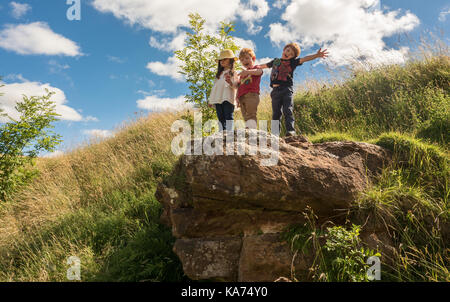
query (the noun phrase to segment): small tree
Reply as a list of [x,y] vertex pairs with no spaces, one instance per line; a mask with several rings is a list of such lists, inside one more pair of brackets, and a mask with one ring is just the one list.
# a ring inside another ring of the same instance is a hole
[[189,84],[190,93],[186,95],[186,101],[193,103],[200,108],[204,120],[208,120],[215,117],[215,111],[207,106],[207,102],[214,82],[218,64],[217,59],[221,50],[226,49],[231,49],[234,53],[239,49],[230,33],[235,30],[233,23],[221,22],[218,35],[212,35],[204,32],[204,26],[205,20],[198,13],[192,14],[192,12],[189,16],[190,28],[191,32],[188,31],[184,49],[175,51],[176,57],[184,63],[180,68],[179,73],[183,74]]
[[[4,109],[0,108],[0,117],[5,116],[5,113],[4,115],[3,110]],[[4,86],[3,84],[0,84],[0,88]],[[0,92],[0,96],[1,96],[4,94]],[[1,76],[0,78],[0,82],[2,80]]]
[[8,195],[21,186],[26,184],[37,174],[37,170],[32,168],[35,163],[35,159],[41,151],[54,151],[54,149],[61,141],[59,135],[45,129],[54,127],[51,123],[57,120],[56,116],[60,116],[55,111],[55,105],[50,99],[54,93],[46,90],[47,95],[39,97],[33,96],[29,98],[24,95],[22,101],[17,103],[15,108],[20,115],[17,121],[6,114],[1,114],[12,120],[0,126],[0,201],[5,200]]

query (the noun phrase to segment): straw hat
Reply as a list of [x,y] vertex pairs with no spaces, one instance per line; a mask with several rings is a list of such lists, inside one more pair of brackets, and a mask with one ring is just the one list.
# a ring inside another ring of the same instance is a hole
[[216,60],[219,61],[225,59],[234,59],[236,62],[237,58],[234,54],[232,50],[228,49],[224,49],[226,50],[221,51],[219,58]]

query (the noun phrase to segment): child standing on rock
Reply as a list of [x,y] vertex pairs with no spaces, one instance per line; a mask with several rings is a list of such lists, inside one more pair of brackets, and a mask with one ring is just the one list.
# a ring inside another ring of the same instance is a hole
[[[221,52],[218,61],[218,69],[214,85],[211,90],[210,96],[208,100],[208,106],[212,107],[215,106],[217,116],[223,130],[227,130],[229,131],[233,130],[234,110],[236,102],[236,90],[235,86],[238,81],[237,75],[234,69],[234,64],[237,59],[231,50],[226,49]],[[230,121],[227,127],[226,121]]]
[[242,115],[246,123],[246,127],[250,129],[257,129],[257,110],[260,100],[259,96],[260,92],[260,82],[263,71],[255,67],[256,56],[253,50],[249,48],[244,48],[240,51],[239,60],[245,69],[240,74],[240,80],[237,93],[238,105],[241,109]]
[[316,54],[307,56],[303,58],[297,58],[300,54],[301,51],[299,45],[295,43],[290,43],[285,46],[282,54],[282,58],[277,58],[265,64],[257,66],[260,68],[272,68],[270,80],[270,85],[273,89],[271,93],[273,114],[272,115],[272,120],[280,121],[282,113],[284,115],[287,134],[287,136],[296,136],[293,112],[294,103],[293,102],[293,77],[296,67],[306,62],[319,58],[326,58],[328,54],[327,50],[321,51],[321,48]]

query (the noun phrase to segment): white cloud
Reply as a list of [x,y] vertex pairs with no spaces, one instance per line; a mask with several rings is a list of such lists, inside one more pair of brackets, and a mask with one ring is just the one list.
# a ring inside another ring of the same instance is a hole
[[188,14],[196,12],[206,19],[206,28],[216,28],[220,21],[227,20],[234,20],[239,16],[249,25],[249,29],[255,29],[254,23],[259,21],[268,13],[268,6],[266,0],[248,0],[244,1],[236,0],[211,0],[207,1],[201,0],[180,0],[176,1],[158,0],[94,0],[92,4],[94,8],[104,13],[111,13],[117,18],[122,19],[132,25],[136,24],[159,32],[175,34],[179,28],[189,26],[189,21]]
[[184,48],[184,44],[186,36],[186,32],[181,32],[175,36],[170,39],[171,38],[156,38],[153,36],[150,37],[149,44],[152,47],[161,50],[169,52],[177,50]]
[[280,23],[274,23],[269,25],[270,29],[268,36],[270,37],[271,41],[277,44],[279,44],[283,42],[294,41],[297,39],[294,32],[290,30],[288,26],[285,26]]
[[9,81],[14,81],[27,82],[29,81],[25,78],[24,78],[22,74],[9,74],[2,79]]
[[197,12],[205,18],[209,19],[209,23],[233,17],[239,5],[239,0],[222,1],[214,0],[207,1],[201,0],[186,0],[178,1],[156,0],[149,1],[145,0],[93,0],[93,7],[104,13],[108,12],[132,25],[136,24],[156,31],[168,33],[175,33],[180,26],[188,26],[189,22],[188,15],[191,12]]
[[269,10],[269,7],[266,1],[262,0],[250,0],[246,3],[241,3],[238,9],[237,13],[241,18],[247,25],[248,27],[247,31],[251,34],[256,34],[263,28],[260,26],[256,26],[255,23],[256,21],[260,20],[266,16]]
[[169,57],[166,63],[160,62],[159,61],[153,62],[149,62],[147,65],[147,70],[148,68],[151,72],[156,74],[160,76],[168,76],[177,81],[181,81],[185,78],[182,74],[178,73],[179,68],[182,64],[183,63],[174,56],[170,57]]
[[141,94],[145,96],[149,95],[152,93],[143,90],[139,90],[135,93],[140,94]]
[[12,9],[12,16],[17,19],[19,19],[20,18],[26,14],[31,10],[31,6],[27,4],[23,4],[14,2],[11,2],[10,5]]
[[167,93],[167,90],[165,89],[158,89],[150,91],[139,90],[135,93],[142,94],[144,96],[162,96]]
[[[250,40],[246,40],[238,37],[234,37],[235,43],[242,48],[249,48],[253,49],[256,53],[256,46],[254,42]],[[237,53],[236,55],[238,55]]]
[[448,8],[444,9],[444,10],[440,12],[438,20],[441,22],[445,22],[448,14],[450,14],[450,9]]
[[88,116],[82,119],[84,120],[82,121],[87,122],[97,122],[100,120],[97,118],[92,116]]
[[284,7],[288,4],[288,0],[277,0],[273,3],[273,7],[280,9]]
[[53,158],[61,156],[65,155],[64,154],[64,152],[60,150],[56,150],[56,151],[49,153],[46,154],[41,157],[48,158]]
[[138,108],[145,109],[154,112],[159,112],[167,110],[173,111],[177,111],[192,107],[192,105],[185,102],[184,96],[180,96],[175,98],[163,98],[154,95],[150,95],[143,99],[137,101]]
[[412,31],[420,22],[417,16],[409,12],[401,15],[399,11],[380,11],[379,6],[379,0],[291,0],[282,16],[283,23],[275,23],[270,25],[270,30],[268,34],[272,42],[277,44],[295,41],[301,41],[302,48],[308,48],[317,44],[324,48],[328,48],[330,55],[327,61],[334,65],[343,65],[357,60],[374,65],[384,63],[399,63],[404,62],[407,48],[396,49],[387,47],[383,39],[397,33]]
[[[5,113],[6,113],[15,119],[19,118],[19,114],[15,108],[17,101],[22,101],[24,94],[28,97],[35,96],[42,96],[47,94],[45,89],[47,89],[56,93],[50,98],[55,104],[56,113],[61,114],[58,118],[63,120],[74,121],[82,121],[83,117],[74,109],[66,105],[67,101],[66,97],[63,91],[57,88],[50,86],[50,84],[44,84],[37,82],[30,82],[26,82],[6,84],[0,89],[4,95],[0,97],[0,108],[4,109]],[[4,118],[0,118],[0,122],[6,122],[10,119]]]
[[88,130],[84,130],[82,134],[87,135],[91,137],[92,138],[108,138],[114,136],[114,135],[111,130],[94,129],[90,129]]
[[77,56],[82,55],[80,48],[76,43],[52,31],[46,22],[35,22],[29,24],[7,25],[0,32],[0,47],[23,55],[32,55],[36,54],[41,55],[54,55]]

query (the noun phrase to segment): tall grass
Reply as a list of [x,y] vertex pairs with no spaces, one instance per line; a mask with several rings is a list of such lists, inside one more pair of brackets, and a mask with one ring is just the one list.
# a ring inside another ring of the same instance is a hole
[[355,221],[376,225],[391,237],[393,246],[392,255],[386,255],[386,262],[385,279],[400,281],[450,281],[450,275],[448,270],[450,263],[449,253],[450,229],[449,189],[448,183],[450,174],[448,154],[436,146],[427,144],[406,136],[392,133],[382,135],[373,142],[377,144],[391,150],[393,154],[392,164],[386,168],[376,184],[365,192],[355,204],[351,214]]
[[56,158],[41,158],[38,163],[40,175],[30,187],[14,196],[5,204],[0,205],[0,281],[65,281],[68,267],[65,260],[72,255],[81,258],[82,280],[138,281],[143,280],[179,280],[184,278],[180,263],[172,251],[173,240],[170,229],[158,223],[161,207],[154,197],[157,183],[170,172],[176,159],[170,151],[171,132],[170,125],[179,117],[174,114],[164,113],[141,118],[117,130],[114,137],[100,142],[95,141]]
[[369,71],[363,70],[354,70],[347,82],[336,84],[329,84],[314,90],[299,90],[295,99],[295,113],[298,129],[304,133],[314,134],[326,131],[331,131],[348,133],[360,139],[374,138],[384,132],[398,131],[423,138],[427,140],[448,146],[450,129],[450,58],[446,55],[441,54],[424,60],[408,62],[405,66],[393,65],[376,68]]

